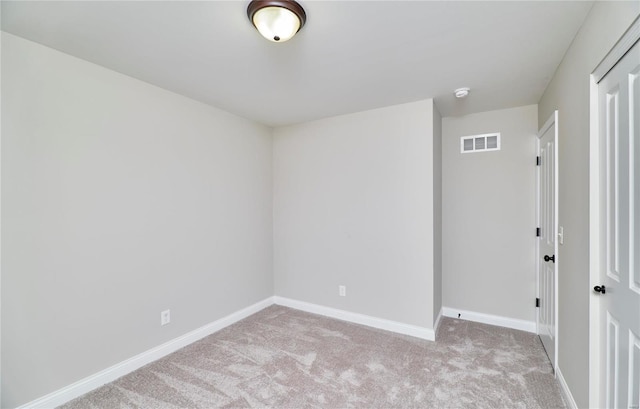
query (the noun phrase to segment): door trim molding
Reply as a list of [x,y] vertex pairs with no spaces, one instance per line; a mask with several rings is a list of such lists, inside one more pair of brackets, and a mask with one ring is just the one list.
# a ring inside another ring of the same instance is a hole
[[558,116],[558,110],[555,110],[538,132],[537,137],[539,140],[544,134],[552,125],[557,124]]
[[[589,272],[590,286],[600,282],[600,242],[602,238],[600,233],[601,213],[600,200],[601,192],[600,177],[601,173],[600,152],[598,84],[606,75],[640,39],[640,15],[639,15],[594,70],[590,76],[590,125],[589,138],[590,148],[589,171]],[[600,400],[599,389],[601,374],[599,355],[600,347],[600,332],[601,324],[599,316],[601,297],[595,297],[591,293],[589,307],[589,407],[598,407]]]
[[640,15],[639,15],[603,59],[594,70],[592,75],[597,85],[606,75],[617,63],[640,39]]
[[[590,79],[590,149],[589,172],[589,283],[599,282],[600,250],[600,208],[599,204],[600,192],[600,164],[598,104],[598,83],[593,73]],[[600,398],[599,393],[600,371],[599,351],[600,347],[599,333],[600,321],[599,313],[600,305],[600,297],[590,296],[589,309],[589,407],[598,407]]]

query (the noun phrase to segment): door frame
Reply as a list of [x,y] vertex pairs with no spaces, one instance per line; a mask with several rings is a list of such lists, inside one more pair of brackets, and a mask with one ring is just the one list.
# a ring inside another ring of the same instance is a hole
[[[558,143],[559,128],[558,127],[558,110],[555,110],[538,132],[536,136],[536,153],[539,158],[540,150],[540,138],[552,127],[554,127],[554,211],[554,255],[556,259],[554,265],[554,358],[551,363],[554,371],[554,376],[557,376],[557,368],[559,347],[558,336],[558,309],[559,292],[558,287],[558,241],[559,211],[559,166]],[[541,212],[540,206],[541,190],[542,183],[541,178],[541,169],[538,165],[536,168],[536,225],[541,228],[541,222],[540,218]],[[540,297],[540,255],[540,239],[536,236],[536,262],[535,266],[536,270],[536,293],[539,300]],[[539,318],[541,309],[536,309],[536,331],[539,336],[540,333],[540,322]]]
[[[590,76],[590,151],[589,174],[589,265],[590,288],[600,283],[600,255],[601,241],[605,239],[600,233],[601,216],[601,194],[605,194],[600,183],[601,171],[601,159],[599,124],[598,84],[616,64],[640,39],[640,16],[638,16],[631,25],[598,65]],[[603,372],[600,367],[600,334],[604,327],[600,321],[600,310],[602,297],[595,296],[591,292],[589,306],[589,407],[598,407],[600,400],[600,393],[599,386],[602,382]]]

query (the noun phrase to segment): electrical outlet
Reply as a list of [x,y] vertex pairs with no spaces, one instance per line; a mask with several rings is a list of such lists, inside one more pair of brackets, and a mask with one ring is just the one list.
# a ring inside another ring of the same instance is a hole
[[345,297],[346,295],[346,286],[342,285],[340,285],[339,288],[339,296]]
[[161,327],[170,323],[170,310],[166,310],[161,312]]

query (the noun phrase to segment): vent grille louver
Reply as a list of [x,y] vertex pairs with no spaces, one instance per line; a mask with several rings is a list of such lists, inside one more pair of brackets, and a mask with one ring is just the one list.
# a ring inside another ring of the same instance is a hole
[[495,151],[500,150],[500,133],[490,133],[492,134],[487,134],[467,136],[461,137],[461,153],[467,153],[489,151]]

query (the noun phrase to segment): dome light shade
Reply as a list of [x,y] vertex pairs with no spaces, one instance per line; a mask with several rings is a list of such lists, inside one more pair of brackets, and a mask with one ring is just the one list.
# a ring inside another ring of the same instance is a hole
[[247,11],[248,16],[260,34],[269,40],[275,42],[283,42],[292,38],[302,27],[306,20],[306,14],[303,8],[295,1],[274,1],[252,0],[249,5]]
[[454,91],[456,98],[463,98],[467,97],[470,91],[470,88],[466,87],[462,87],[464,88],[459,88]]

